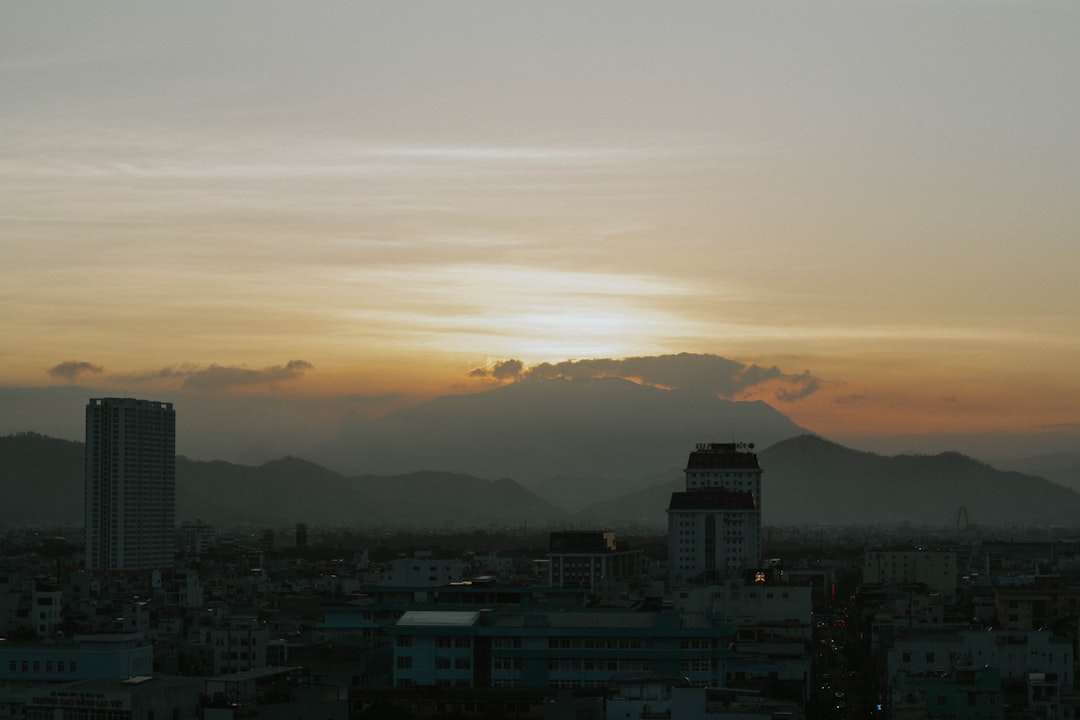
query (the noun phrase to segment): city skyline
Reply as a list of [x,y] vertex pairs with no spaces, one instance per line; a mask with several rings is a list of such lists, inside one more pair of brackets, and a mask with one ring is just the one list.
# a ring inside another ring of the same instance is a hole
[[[1077,431],[1080,426],[1080,298],[1073,279],[1080,262],[1080,143],[1080,103],[1068,70],[1080,65],[1080,9],[1063,1],[1024,5],[1004,1],[981,3],[686,3],[675,9],[640,3],[538,6],[332,3],[315,9],[274,2],[166,7],[16,4],[1,11],[9,32],[0,48],[0,86],[13,101],[0,119],[0,310],[0,391],[79,387],[88,397],[122,393],[191,404],[272,399],[372,418],[443,394],[480,391],[516,379],[605,374],[670,388],[666,372],[642,375],[642,360],[690,355],[723,360],[684,380],[732,399],[763,399],[801,425],[829,437],[902,433]],[[39,431],[9,413],[0,426]],[[758,381],[722,386],[741,369]]]

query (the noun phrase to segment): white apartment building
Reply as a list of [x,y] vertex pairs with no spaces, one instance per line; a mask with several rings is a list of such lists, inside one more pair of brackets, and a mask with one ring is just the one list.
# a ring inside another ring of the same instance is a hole
[[686,491],[709,488],[722,488],[727,490],[740,492],[747,491],[753,495],[755,504],[760,510],[761,504],[761,482],[762,472],[752,443],[700,443],[690,455],[685,469]]
[[758,567],[760,556],[760,514],[749,492],[735,492],[722,489],[709,489],[700,491],[672,493],[668,511],[669,581],[674,588],[689,583],[709,582],[740,577],[744,571]]
[[265,668],[267,664],[267,646],[269,639],[269,628],[260,626],[255,622],[246,622],[233,620],[227,625],[214,627],[210,630],[209,638],[213,651],[213,675],[240,672]]
[[673,587],[717,582],[742,576],[745,571],[760,566],[761,542],[761,469],[752,445],[741,443],[701,443],[691,453],[685,470],[686,490],[672,494],[668,509],[668,562],[669,584]]

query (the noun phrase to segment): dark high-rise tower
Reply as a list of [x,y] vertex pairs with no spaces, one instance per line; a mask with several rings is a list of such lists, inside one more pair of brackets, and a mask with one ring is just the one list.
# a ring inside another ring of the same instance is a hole
[[173,565],[175,524],[175,414],[171,403],[125,398],[91,399],[86,407],[85,514],[86,566],[88,570],[139,569],[167,567]]

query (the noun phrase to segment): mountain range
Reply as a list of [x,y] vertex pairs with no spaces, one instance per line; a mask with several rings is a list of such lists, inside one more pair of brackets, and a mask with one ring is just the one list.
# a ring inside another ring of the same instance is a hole
[[[302,459],[287,457],[257,466],[191,460],[181,457],[177,461],[177,520],[201,519],[221,526],[287,524],[302,521],[317,525],[364,527],[421,527],[437,529],[462,529],[474,527],[628,527],[661,529],[666,526],[665,510],[672,492],[684,489],[681,477],[599,501],[573,513],[554,505],[512,479],[487,480],[459,473],[424,471],[392,476],[365,475],[348,477]],[[947,527],[954,524],[962,505],[970,522],[986,525],[1027,524],[1073,524],[1080,515],[1080,494],[1041,478],[997,469],[957,453],[889,457],[852,450],[809,434],[778,442],[758,454],[763,470],[763,522],[768,525],[921,523]],[[0,523],[7,525],[80,525],[82,520],[82,444],[28,433],[0,438]]]

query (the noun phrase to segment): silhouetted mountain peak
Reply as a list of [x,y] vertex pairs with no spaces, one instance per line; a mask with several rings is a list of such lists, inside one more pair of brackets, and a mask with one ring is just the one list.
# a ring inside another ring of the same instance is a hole
[[[680,467],[693,444],[733,435],[765,445],[806,431],[765,403],[727,401],[705,391],[666,390],[615,377],[583,380],[525,380],[471,395],[447,396],[407,409],[349,432],[329,444],[312,450],[311,458],[345,473],[402,474],[429,467],[488,478],[511,477],[541,492],[544,481],[557,477],[592,478],[601,483],[638,483],[641,478]],[[580,506],[599,498],[588,498],[588,487],[569,487],[570,495],[559,493],[568,505]]]

